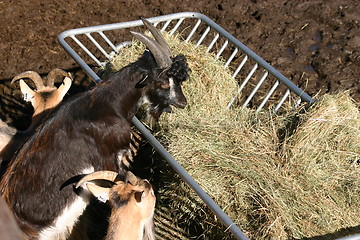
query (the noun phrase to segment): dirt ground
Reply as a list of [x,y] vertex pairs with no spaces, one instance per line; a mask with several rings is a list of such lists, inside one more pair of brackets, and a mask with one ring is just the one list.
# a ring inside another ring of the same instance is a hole
[[9,86],[9,82],[15,75],[28,70],[33,70],[46,75],[52,68],[61,68],[67,70],[77,69],[77,65],[58,43],[57,37],[62,31],[74,28],[134,20],[144,17],[150,17],[185,11],[195,11],[205,14],[263,58],[296,84],[313,96],[318,93],[334,92],[340,89],[345,89],[350,91],[352,97],[359,103],[360,99],[359,77],[360,73],[360,4],[358,0],[332,0],[328,1],[314,0],[309,1],[283,0],[262,1],[254,0],[234,1],[230,0],[166,1],[162,0],[144,1],[133,0],[119,1],[104,0],[74,1],[65,0],[61,1],[40,0],[28,1],[23,0],[13,1],[0,1],[0,20],[2,24],[0,31],[0,93],[2,97],[0,101],[0,112],[1,118],[18,127],[22,127],[21,120],[16,120],[16,116],[23,114],[32,115],[28,105],[22,106],[21,98],[14,102],[10,101],[9,94],[19,98]]
[[205,14],[230,33],[300,87],[312,96],[340,90],[348,90],[357,103],[360,104],[360,0],[271,0],[267,1],[261,0],[196,0],[169,1],[161,0],[85,0],[72,1],[34,0],[0,1],[0,21],[2,25],[0,29],[0,118],[19,129],[23,129],[28,126],[32,110],[29,104],[25,104],[19,94],[10,85],[11,79],[19,73],[29,70],[35,71],[45,76],[52,68],[60,68],[76,73],[76,83],[82,76],[77,65],[58,43],[57,37],[61,32],[69,29],[134,20],[144,17],[150,17],[185,11],[193,11]]

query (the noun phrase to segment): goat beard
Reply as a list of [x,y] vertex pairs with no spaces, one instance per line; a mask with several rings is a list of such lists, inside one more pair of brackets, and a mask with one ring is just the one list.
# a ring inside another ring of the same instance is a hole
[[154,129],[158,124],[158,122],[162,114],[162,113],[166,112],[168,113],[172,113],[172,107],[166,104],[162,106],[157,105],[153,105],[149,103],[146,103],[139,108],[137,113],[136,116],[152,129]]
[[153,108],[149,107],[147,111],[146,122],[152,130],[153,129],[158,125],[158,123],[159,119],[163,112],[172,113],[172,108],[169,106],[161,107],[157,106]]

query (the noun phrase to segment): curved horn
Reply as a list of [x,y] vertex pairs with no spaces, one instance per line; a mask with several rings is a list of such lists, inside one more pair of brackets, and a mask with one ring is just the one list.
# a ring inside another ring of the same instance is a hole
[[65,77],[62,84],[58,87],[58,89],[54,90],[55,93],[55,91],[59,93],[59,100],[61,101],[70,88],[72,83],[72,81],[69,77]]
[[147,28],[152,34],[157,42],[159,43],[163,50],[165,54],[169,57],[173,56],[172,55],[170,48],[168,44],[161,33],[160,32],[154,25],[147,20],[146,19],[142,19],[142,21]]
[[165,54],[159,43],[158,43],[153,39],[141,33],[137,32],[130,31],[136,39],[137,39],[143,43],[144,43],[154,56],[156,62],[160,69],[163,69],[168,68],[171,66],[172,62],[171,58]]
[[118,173],[111,171],[98,171],[89,174],[80,179],[78,183],[77,183],[75,187],[77,188],[83,184],[83,183],[94,180],[100,179],[107,180],[113,182],[117,178],[118,174]]
[[28,78],[32,80],[34,83],[37,90],[39,90],[45,87],[43,83],[43,81],[41,77],[37,72],[33,71],[27,71],[20,74],[19,74],[12,79],[11,84],[12,84],[17,80],[24,78]]
[[47,86],[50,87],[54,87],[54,83],[56,76],[58,76],[69,77],[72,81],[72,77],[71,74],[61,69],[55,68],[57,69],[53,69],[48,73],[47,78]]

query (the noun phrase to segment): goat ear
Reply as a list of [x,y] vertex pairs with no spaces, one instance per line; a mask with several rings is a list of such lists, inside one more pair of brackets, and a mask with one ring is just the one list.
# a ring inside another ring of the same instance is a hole
[[86,186],[89,191],[100,201],[105,203],[105,202],[109,200],[110,190],[110,188],[101,187],[97,185],[93,184],[86,183]]
[[62,84],[61,84],[57,90],[60,95],[61,99],[63,98],[70,88],[72,83],[72,81],[69,77],[65,77],[65,79],[64,79]]
[[145,192],[144,191],[138,192],[140,191],[136,191],[134,196],[136,201],[138,202],[136,203],[140,203],[145,196]]
[[127,171],[124,182],[127,184],[128,183],[129,183],[134,186],[136,185],[138,179],[137,178],[131,171]]
[[140,80],[140,81],[137,82],[135,86],[137,88],[142,88],[151,83],[152,82],[148,76],[149,75],[147,75],[143,76]]
[[20,80],[20,89],[24,97],[24,100],[28,102],[30,102],[34,96],[35,95],[35,91],[34,91],[22,80]]

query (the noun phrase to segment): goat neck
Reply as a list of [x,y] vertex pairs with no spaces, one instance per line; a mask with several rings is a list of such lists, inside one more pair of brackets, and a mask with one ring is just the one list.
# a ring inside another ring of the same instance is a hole
[[97,86],[99,87],[103,84],[103,90],[97,91],[98,95],[96,98],[96,101],[103,99],[105,104],[112,102],[113,106],[119,113],[119,115],[123,116],[130,122],[132,118],[135,114],[139,107],[141,100],[142,92],[142,88],[147,85],[147,81],[148,75],[146,69],[137,69],[137,64],[132,64],[113,74],[107,81],[105,81]]
[[[107,234],[106,240],[116,239],[119,240],[143,240],[143,235],[145,222],[137,217],[134,217],[132,212],[127,208],[121,208],[116,214],[111,215],[109,222],[109,230]],[[119,218],[116,216],[117,214],[123,216]]]

